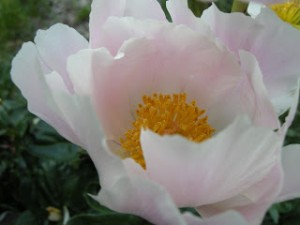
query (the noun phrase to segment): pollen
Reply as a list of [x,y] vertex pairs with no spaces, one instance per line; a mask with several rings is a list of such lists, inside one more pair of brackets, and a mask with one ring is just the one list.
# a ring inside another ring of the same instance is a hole
[[205,110],[201,109],[197,106],[196,101],[187,102],[187,97],[185,93],[181,93],[172,95],[164,94],[154,94],[150,96],[143,96],[142,103],[138,105],[136,112],[136,118],[132,125],[132,129],[129,129],[120,140],[121,147],[126,151],[125,155],[133,159],[145,169],[146,167],[140,141],[140,137],[141,129],[149,129],[160,135],[171,135],[175,134],[180,135],[194,142],[201,142],[211,137],[215,131],[208,123],[208,118],[205,114]]
[[295,27],[295,28],[300,29],[300,0],[291,0],[283,3],[273,4],[269,6],[282,20],[290,24]]

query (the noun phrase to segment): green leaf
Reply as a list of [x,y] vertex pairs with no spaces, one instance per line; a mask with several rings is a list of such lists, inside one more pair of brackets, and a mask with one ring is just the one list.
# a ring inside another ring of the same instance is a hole
[[66,224],[69,225],[78,225],[82,224],[89,225],[120,225],[118,224],[127,225],[150,225],[150,223],[136,216],[127,214],[120,213],[113,211],[112,210],[101,205],[96,201],[89,195],[85,193],[85,198],[87,203],[92,209],[96,211],[96,213],[83,214],[75,216]]
[[269,211],[271,217],[273,221],[277,224],[279,220],[280,215],[277,209],[275,208],[277,207],[271,207]]
[[79,149],[77,146],[67,143],[57,143],[59,144],[55,144],[43,146],[32,146],[32,148],[28,150],[30,153],[40,158],[46,158],[51,159],[57,161],[68,161],[73,159],[77,157],[77,152],[78,154]]
[[32,127],[32,131],[31,131],[35,138],[35,142],[41,145],[48,145],[53,144],[59,142],[63,142],[66,140],[60,136],[55,129],[43,121],[38,118],[36,118],[33,120],[34,126]]
[[100,213],[108,214],[111,213],[115,213],[115,212],[101,205],[96,201],[88,194],[85,194],[85,198],[88,205],[93,209]]
[[22,213],[18,219],[15,225],[31,225],[36,224],[36,223],[35,219],[33,215],[30,211],[26,211]]

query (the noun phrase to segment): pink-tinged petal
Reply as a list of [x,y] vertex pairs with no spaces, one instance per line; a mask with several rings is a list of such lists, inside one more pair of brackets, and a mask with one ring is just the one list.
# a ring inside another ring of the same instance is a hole
[[90,32],[90,44],[92,48],[103,47],[107,47],[101,45],[100,40],[103,32],[102,27],[109,17],[134,17],[140,19],[150,19],[165,20],[165,16],[158,2],[151,0],[117,0],[113,1],[101,0],[93,0],[89,26]]
[[282,21],[269,9],[263,9],[259,16],[253,19],[240,13],[234,13],[228,14],[220,12],[214,5],[203,13],[202,19],[206,21],[217,36],[231,50],[237,54],[241,49],[251,52],[257,58],[260,67],[264,76],[263,78],[269,95],[278,113],[281,114],[287,110],[291,104],[292,98],[291,92],[295,90],[300,71],[300,47],[297,43],[300,38],[300,32]]
[[254,22],[252,18],[247,17],[240,13],[231,13],[229,14],[221,12],[214,4],[202,13],[201,19],[205,21],[210,27],[217,37],[219,37],[224,44],[231,50],[237,53],[241,50],[249,50],[253,44],[253,36],[260,35],[263,29],[263,26],[259,24]]
[[62,24],[56,24],[51,27],[47,30],[39,30],[35,38],[35,41],[39,56],[40,56],[43,63],[48,67],[50,71],[55,71],[59,73],[62,77],[66,86],[71,93],[73,89],[73,86],[68,75],[66,66],[67,60],[70,55],[74,54],[80,50],[88,47],[88,43],[86,39],[82,36],[74,29],[66,25]]
[[[189,100],[196,100],[199,107],[205,109],[213,127],[219,130],[231,123],[237,115],[248,114],[254,121],[262,121],[261,125],[269,125],[273,128],[277,128],[277,120],[271,112],[271,104],[257,104],[257,102],[266,102],[261,94],[263,91],[256,93],[262,86],[256,78],[250,78],[261,75],[255,70],[251,71],[250,65],[244,63],[250,74],[245,74],[235,56],[225,49],[220,48],[213,42],[184,26],[175,26],[165,24],[157,35],[150,39],[142,38],[128,41],[121,47],[117,56],[113,57],[107,52],[103,50],[90,50],[90,55],[84,56],[92,62],[78,59],[78,67],[85,68],[80,62],[91,65],[93,92],[93,96],[100,119],[103,123],[104,130],[109,139],[118,140],[131,125],[134,118],[134,112],[137,106],[142,100],[142,96],[157,93],[170,94],[182,92],[186,92]],[[80,71],[85,74],[91,70]]]
[[186,220],[188,225],[249,225],[241,215],[234,211],[229,211],[207,219],[202,220],[190,214],[185,213],[184,215],[183,215]]
[[[27,99],[28,103],[28,107],[29,111],[41,118],[45,121],[51,125],[61,134],[69,140],[75,143],[79,143],[79,139],[71,128],[59,113],[55,104],[47,83],[45,79],[46,78],[43,73],[43,66],[41,63],[36,47],[33,43],[29,42],[24,44],[21,49],[13,60],[12,65],[11,76],[13,81],[18,87],[22,91],[22,95]],[[64,88],[64,92],[66,89],[60,85],[60,88]],[[47,74],[46,76],[51,76],[51,74]]]
[[[210,122],[216,129],[220,129],[229,123],[223,118],[233,118],[232,116],[244,114],[248,114],[254,123],[260,126],[264,126],[276,129],[279,127],[279,122],[275,111],[267,95],[263,81],[261,72],[255,57],[248,52],[240,51],[239,55],[240,59],[240,65],[244,72],[239,80],[239,82],[228,85],[228,89],[221,91],[219,95],[216,95],[215,101],[207,109],[207,115],[209,115]],[[227,78],[228,78],[224,69],[221,74]],[[224,88],[225,81],[220,86],[218,89]],[[225,66],[221,66],[218,68],[226,68]],[[225,64],[229,65],[228,60]],[[196,81],[194,85],[198,83]],[[231,110],[234,109],[234,112]]]
[[124,11],[124,7],[126,0],[117,0],[113,1],[101,0],[94,0],[92,3],[91,8],[90,19],[89,23],[90,39],[90,46],[94,48],[98,46],[99,46],[98,40],[101,36],[101,29],[103,25],[110,16],[122,17]]
[[[133,40],[124,44],[120,52],[124,53],[124,57],[111,58],[99,51],[94,51],[92,58],[93,73],[94,79],[95,103],[98,107],[98,111],[101,119],[104,123],[105,130],[108,130],[109,138],[118,139],[131,124],[133,117],[133,112],[142,98],[143,94],[152,94],[153,92],[166,93],[182,92],[189,79],[186,79],[186,74],[195,73],[194,69],[205,71],[208,67],[203,61],[205,57],[216,58],[214,52],[209,50],[215,46],[206,40],[201,43],[201,38],[190,30],[184,27],[178,27],[178,29],[173,29],[174,26],[170,24],[169,26],[163,26],[159,33],[163,36],[170,36],[169,40],[152,37],[154,40],[142,39]],[[197,57],[191,57],[191,49],[198,49]],[[187,57],[196,60],[191,68]],[[183,62],[184,66],[180,66],[177,62]],[[199,42],[196,46],[195,42]],[[171,84],[169,80],[173,81]]]
[[[235,120],[235,122],[212,138],[202,143],[194,143],[180,136],[160,136],[150,131],[142,131],[141,138],[141,143],[146,165],[146,170],[149,177],[160,184],[165,187],[179,207],[192,206],[198,206],[218,202],[232,197],[246,190],[251,186],[258,182],[267,174],[277,161],[278,155],[278,149],[281,145],[281,139],[271,130],[251,125],[244,116]],[[171,177],[170,174],[176,174]]]
[[161,31],[162,27],[166,26],[170,26],[170,23],[166,21],[160,21],[151,19],[139,20],[135,18],[129,17],[109,17],[106,22],[102,25],[101,35],[98,40],[99,46],[103,46],[109,50],[111,54],[116,55],[123,43],[129,39],[146,37],[150,38],[157,35]]
[[[273,128],[279,128],[279,122],[276,113],[273,108],[272,104],[269,99],[266,88],[263,81],[263,77],[258,63],[255,57],[251,53],[243,51],[239,52],[242,70],[243,69],[247,75],[249,83],[249,88],[253,91],[249,91],[247,97],[248,99],[251,92],[254,96],[247,101],[248,103],[246,106],[250,108],[246,111],[252,111],[252,119],[255,124]],[[249,104],[250,101],[253,104]]]
[[266,175],[263,179],[256,183],[245,191],[234,197],[214,204],[198,207],[198,211],[199,211],[201,215],[208,218],[212,216],[217,215],[228,210],[234,210],[238,212],[248,221],[250,225],[260,225],[268,208],[272,205],[282,186],[283,174],[279,161]]
[[294,145],[289,145],[283,148],[282,155],[282,163],[284,174],[284,178],[283,187],[277,199],[277,203],[278,202],[289,200],[295,198],[299,198],[300,196],[300,180],[299,176],[300,166],[300,145],[298,144],[292,144]]
[[111,186],[107,188],[102,188],[99,194],[94,198],[102,204],[119,212],[128,213],[140,216],[146,219],[154,224],[177,225],[187,225],[176,206],[172,201],[168,193],[162,188],[158,185],[148,180],[138,177],[130,177],[122,177],[116,182]]
[[183,0],[170,0],[166,2],[167,6],[167,8],[171,16],[172,20],[173,23],[178,24],[186,25],[187,26],[202,34],[202,35],[211,36],[212,38],[212,33],[210,29],[203,21],[196,17],[194,15],[191,10],[189,10],[187,3],[187,1]]

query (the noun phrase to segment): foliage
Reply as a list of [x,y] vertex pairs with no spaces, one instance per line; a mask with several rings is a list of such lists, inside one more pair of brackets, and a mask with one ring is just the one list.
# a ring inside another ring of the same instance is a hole
[[[86,193],[96,194],[100,188],[95,168],[85,151],[63,139],[56,131],[45,123],[28,112],[26,108],[26,102],[12,83],[9,75],[11,61],[22,42],[32,40],[37,29],[46,27],[58,21],[64,14],[53,9],[54,0],[41,1],[37,0],[0,0],[0,7],[0,129],[0,225],[38,225],[63,224],[62,220],[55,222],[48,221],[48,212],[46,208],[50,206],[59,209],[64,216],[70,215],[70,220],[65,224],[70,225],[117,224],[144,225],[151,224],[139,217],[114,212],[100,205]],[[274,205],[270,210],[264,221],[264,225],[296,225],[300,218],[300,200],[294,200],[285,203]],[[89,4],[81,6],[76,5],[76,1],[68,0],[67,2],[71,14],[75,15],[71,25],[80,26],[87,22],[90,9]],[[288,133],[287,143],[297,143],[300,139],[299,125],[300,121],[300,112],[298,112],[296,120]],[[189,0],[189,5],[193,10],[195,14],[199,16],[207,3],[200,3],[195,0]],[[224,11],[230,12],[231,0],[220,1],[215,3]],[[194,209],[181,209],[181,211],[189,211],[196,214]],[[161,1],[162,6],[165,10],[165,1]]]

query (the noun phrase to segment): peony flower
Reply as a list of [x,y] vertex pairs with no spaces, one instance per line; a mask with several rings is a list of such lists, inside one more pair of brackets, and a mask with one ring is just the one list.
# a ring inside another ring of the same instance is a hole
[[[169,0],[167,6],[174,23],[167,22],[158,2],[150,0],[93,0],[90,18],[90,38],[89,42],[73,29],[65,25],[57,24],[45,31],[39,30],[34,41],[25,43],[13,61],[11,74],[13,80],[27,100],[29,110],[50,124],[64,137],[87,150],[98,171],[101,187],[99,194],[93,197],[104,205],[116,211],[138,215],[155,224],[183,225],[188,224],[213,225],[260,224],[265,213],[272,203],[299,196],[300,181],[293,178],[299,169],[300,151],[298,144],[282,148],[284,136],[295,114],[298,96],[296,90],[292,96],[289,91],[297,89],[295,83],[298,77],[296,61],[293,57],[298,55],[295,39],[280,32],[293,32],[268,11],[266,20],[254,20],[238,14],[226,15],[221,13],[213,6],[206,11],[202,19],[195,18],[182,0]],[[178,211],[182,207],[195,207],[204,219]],[[277,113],[290,109],[285,123],[280,126]],[[224,16],[222,30],[213,20]],[[268,38],[277,27],[281,28],[272,41]],[[266,54],[273,54],[273,64]],[[284,44],[282,48],[275,46],[279,41]],[[227,32],[233,32],[234,39],[230,38]],[[275,29],[268,24],[276,24]]]

